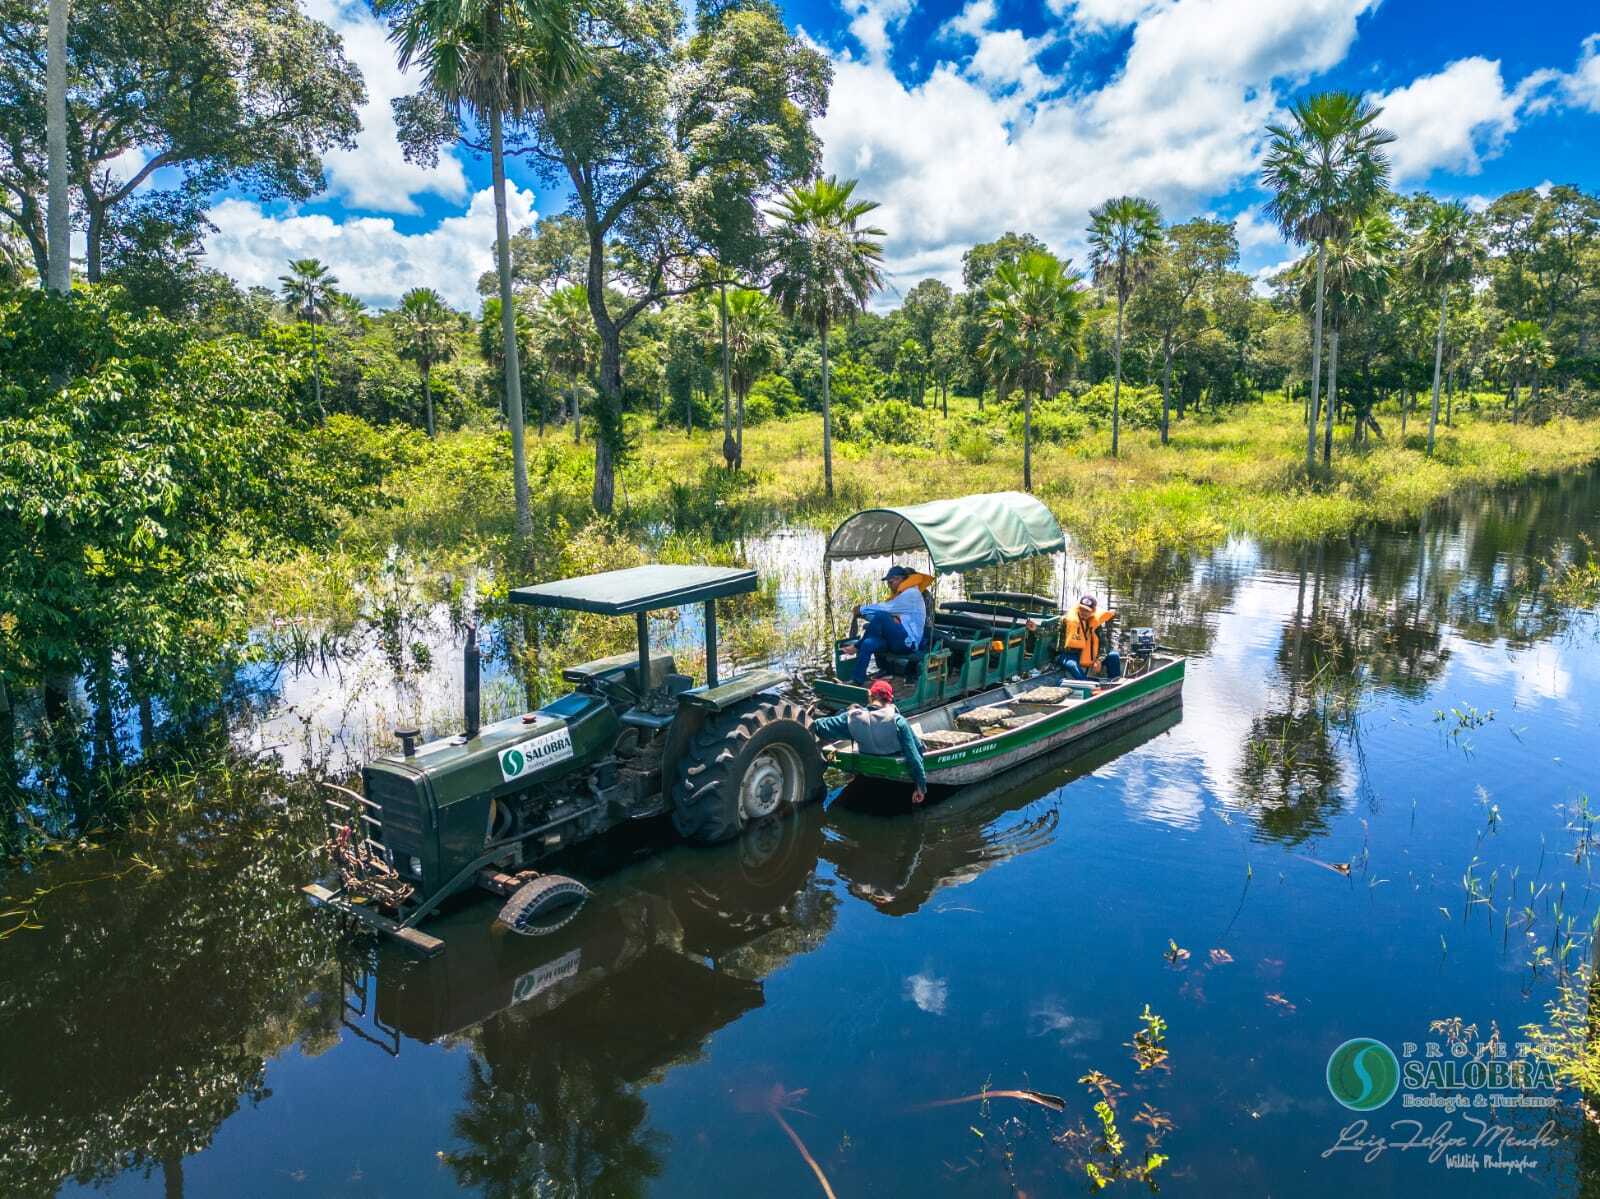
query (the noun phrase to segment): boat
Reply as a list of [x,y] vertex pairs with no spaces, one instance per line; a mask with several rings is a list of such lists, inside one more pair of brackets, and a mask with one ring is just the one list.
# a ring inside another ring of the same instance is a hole
[[[924,591],[929,603],[929,634],[921,653],[890,656],[887,674],[870,674],[865,685],[850,682],[861,638],[854,632],[833,642],[832,675],[812,682],[819,706],[837,711],[866,701],[868,687],[877,677],[887,677],[895,688],[897,709],[910,716],[1051,668],[1056,653],[1063,611],[1057,600],[1023,591],[978,591],[961,600],[935,603],[931,586]],[[852,559],[921,557],[934,579],[1065,551],[1065,536],[1051,511],[1032,494],[1002,491],[898,507],[869,508],[843,520],[828,539],[824,562],[830,593],[832,564]]]
[[[1180,703],[1187,659],[1155,643],[1148,630],[1136,630],[1124,677],[1113,680],[1075,680],[1059,670],[1045,671],[907,716],[925,747],[924,766],[929,786],[966,787],[1046,755],[1065,760],[1076,750],[1086,752],[1122,730],[1163,713]],[[857,777],[911,783],[911,775],[904,757],[861,753],[849,742],[838,743],[824,751],[839,770]]]

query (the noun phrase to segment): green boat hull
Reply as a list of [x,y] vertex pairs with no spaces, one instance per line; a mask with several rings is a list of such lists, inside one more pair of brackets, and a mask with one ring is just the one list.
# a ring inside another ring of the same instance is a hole
[[[1082,743],[1085,749],[1101,741],[1106,730],[1146,716],[1180,699],[1185,673],[1185,658],[1169,659],[1147,673],[1120,682],[1097,695],[1057,707],[1022,727],[1004,730],[960,745],[928,749],[923,762],[930,785],[967,786],[1046,754],[1058,754]],[[902,757],[862,754],[850,749],[835,754],[834,765],[852,775],[910,783],[910,773]],[[939,710],[953,713],[987,705],[1017,701],[1034,687],[1058,683],[1054,676],[1041,676],[1021,684],[1009,685]],[[912,720],[918,726],[937,714],[932,711]]]

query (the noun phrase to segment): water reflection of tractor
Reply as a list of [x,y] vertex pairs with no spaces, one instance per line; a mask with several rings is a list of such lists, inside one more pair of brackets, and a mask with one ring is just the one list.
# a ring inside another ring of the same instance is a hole
[[[825,759],[811,730],[812,710],[848,707],[864,692],[843,678],[859,674],[849,638],[836,644],[836,679],[817,680],[814,704],[792,699],[789,675],[765,667],[719,678],[716,600],[756,591],[756,572],[737,568],[652,565],[515,589],[514,604],[635,619],[638,650],[569,667],[562,674],[575,690],[531,712],[481,728],[475,633],[467,639],[464,730],[419,746],[416,730],[400,730],[401,751],[380,757],[363,770],[363,789],[334,799],[333,875],[304,889],[313,901],[338,908],[430,954],[443,949],[443,940],[418,928],[457,893],[479,886],[505,898],[500,920],[518,928],[588,893],[582,883],[536,867],[547,858],[633,822],[666,816],[682,841],[706,846],[736,838],[821,796]],[[1146,711],[1181,688],[1183,660],[1160,656],[1152,635],[1141,638],[1129,676],[1063,687],[1052,662],[1066,614],[1056,602],[1036,595],[993,592],[936,605],[929,591],[927,636],[905,656],[884,655],[876,675],[893,681],[898,704],[928,738],[942,738],[929,756],[929,776],[951,785],[1028,759]],[[961,573],[1059,552],[1065,541],[1050,511],[1031,496],[1005,493],[855,514],[830,538],[828,560],[894,555],[921,549],[931,573]],[[673,655],[651,651],[650,613],[703,604],[707,678],[701,683],[679,671]],[[902,758],[847,751],[835,759],[852,772],[892,780],[906,777]],[[970,710],[1003,723],[963,731]]]

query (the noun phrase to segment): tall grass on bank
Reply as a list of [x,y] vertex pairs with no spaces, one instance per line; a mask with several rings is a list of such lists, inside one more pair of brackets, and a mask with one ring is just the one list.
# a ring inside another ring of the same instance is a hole
[[[680,430],[637,427],[634,459],[622,470],[617,515],[601,522],[589,510],[592,450],[557,428],[531,445],[530,467],[539,527],[526,554],[513,555],[509,449],[502,435],[468,430],[421,444],[387,484],[388,503],[351,521],[340,537],[340,554],[262,569],[261,610],[350,610],[349,573],[360,563],[372,568],[397,551],[435,571],[487,570],[504,584],[647,560],[707,561],[711,552],[726,554],[744,538],[786,523],[826,528],[865,505],[906,503],[1020,486],[1021,452],[1003,410],[955,398],[948,420],[931,410],[915,410],[923,425],[912,445],[841,440],[836,453],[836,498],[822,495],[819,416],[802,414],[747,429],[744,472],[729,472],[719,465],[719,430],[687,436]],[[1336,449],[1332,470],[1307,473],[1300,457],[1298,403],[1272,399],[1225,412],[1175,422],[1169,447],[1152,430],[1128,430],[1119,459],[1108,458],[1109,434],[1099,430],[1035,449],[1036,492],[1050,505],[1083,552],[1105,560],[1142,561],[1168,550],[1205,551],[1233,534],[1306,542],[1350,532],[1370,522],[1411,519],[1456,489],[1507,484],[1587,466],[1600,459],[1600,420],[1561,418],[1542,425],[1514,424],[1461,411],[1429,457],[1421,435]]]

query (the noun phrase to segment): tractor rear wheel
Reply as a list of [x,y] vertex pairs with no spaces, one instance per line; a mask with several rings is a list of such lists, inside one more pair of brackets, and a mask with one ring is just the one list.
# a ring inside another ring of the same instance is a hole
[[694,844],[715,844],[735,838],[749,825],[800,806],[821,792],[824,763],[811,729],[808,709],[786,699],[754,700],[716,716],[695,735],[680,762],[673,790],[673,822],[680,836]]

